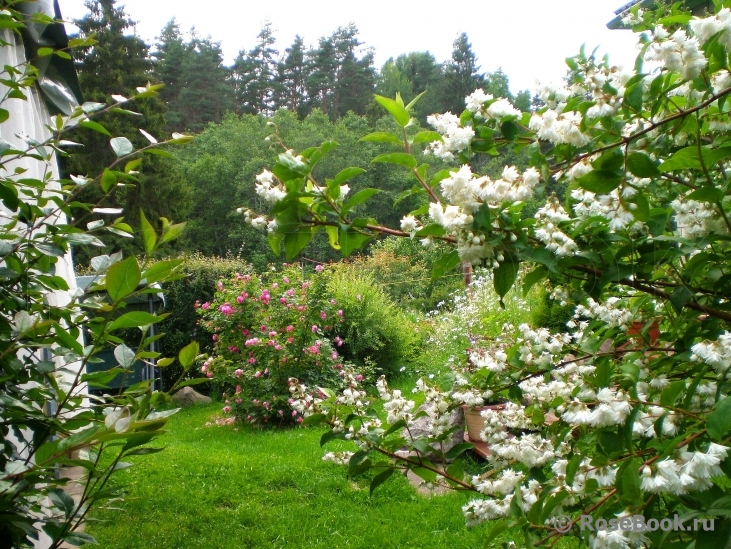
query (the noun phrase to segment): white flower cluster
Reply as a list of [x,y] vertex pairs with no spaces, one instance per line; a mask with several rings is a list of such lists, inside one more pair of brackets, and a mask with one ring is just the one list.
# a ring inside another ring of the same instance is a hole
[[724,8],[716,14],[705,18],[695,18],[690,21],[690,27],[693,32],[702,45],[719,32],[721,33],[718,40],[727,50],[731,49],[731,10]]
[[272,231],[276,229],[276,222],[267,220],[266,216],[257,216],[253,210],[241,208],[237,208],[237,212],[243,214],[245,222],[252,225],[256,229],[262,229],[266,227],[272,227]]
[[728,448],[715,443],[710,443],[706,452],[699,452],[679,451],[674,458],[667,458],[651,465],[643,466],[641,473],[641,490],[653,493],[670,493],[676,495],[680,495],[695,491],[703,491],[708,489],[712,486],[711,477],[723,475],[720,464],[728,455]]
[[423,408],[427,413],[429,417],[429,431],[431,437],[438,437],[450,430],[452,426],[452,415],[450,412],[450,403],[448,399],[448,395],[427,384],[421,377],[417,381],[415,390],[423,393],[425,397]]
[[499,347],[492,347],[488,349],[480,348],[474,349],[469,352],[469,360],[474,368],[485,368],[493,372],[499,373],[505,370],[507,363],[507,355],[503,349]]
[[681,236],[690,238],[697,237],[702,237],[710,233],[726,232],[721,218],[717,214],[713,207],[710,203],[686,199],[682,195],[670,203],[675,212],[675,220],[678,232]]
[[387,422],[391,425],[401,420],[405,420],[409,425],[413,419],[413,410],[416,402],[404,398],[400,390],[390,390],[387,384],[385,376],[381,375],[376,384],[381,399],[384,403],[384,410],[387,414]]
[[351,457],[355,454],[353,452],[345,451],[340,452],[329,452],[324,455],[322,459],[324,461],[334,463],[340,465],[348,465]]
[[558,228],[559,223],[571,220],[556,197],[551,197],[545,206],[538,210],[535,215],[537,222],[535,232],[535,236],[545,244],[546,248],[553,252],[559,256],[568,256],[576,254],[579,250],[577,244],[571,238]]
[[454,159],[454,153],[459,152],[467,148],[475,135],[474,130],[470,127],[462,127],[460,121],[459,117],[449,112],[442,114],[435,114],[427,117],[427,121],[436,131],[442,135],[443,141],[435,141],[429,144],[424,153],[430,153],[439,158],[448,161]]
[[705,341],[695,344],[692,348],[691,360],[705,362],[722,374],[726,373],[731,366],[731,333],[726,331],[714,341]]
[[[703,53],[699,48],[699,43],[697,37],[689,37],[683,29],[678,29],[671,35],[662,26],[657,26],[653,33],[653,41],[646,54],[646,59],[660,62],[667,70],[680,73],[683,79],[692,80],[698,76],[706,65],[707,61]],[[696,22],[695,26],[700,30],[702,25]]]
[[558,334],[552,334],[548,329],[544,328],[533,329],[527,324],[521,324],[518,328],[522,337],[517,340],[522,344],[519,349],[521,361],[527,364],[534,365],[541,365],[546,366],[555,363],[558,354],[562,351],[563,347],[571,342],[571,337],[568,333]]
[[268,202],[274,203],[279,201],[286,197],[286,191],[282,188],[281,184],[275,183],[273,174],[265,169],[262,173],[256,176],[257,183],[255,186],[256,193]]
[[567,406],[561,417],[566,422],[573,425],[589,425],[598,428],[624,424],[632,409],[629,396],[624,391],[606,387],[604,387],[596,395],[597,404],[591,409],[583,402],[574,398]]
[[615,296],[611,296],[604,303],[600,303],[591,298],[587,298],[587,306],[582,305],[578,305],[574,317],[579,318],[583,317],[590,318],[597,318],[606,324],[611,327],[619,327],[625,331],[634,319],[634,315],[630,310],[623,308],[626,302]]
[[549,109],[542,113],[534,113],[531,118],[529,124],[529,128],[534,131],[539,139],[549,141],[555,144],[571,144],[578,147],[582,147],[589,143],[589,137],[582,132],[580,128],[582,117],[581,113],[573,111],[565,112],[560,112],[553,109]]
[[[646,186],[651,180],[646,178],[641,179],[632,177],[630,173],[627,178],[633,183],[614,190],[610,194],[599,195],[579,188],[571,190],[571,198],[575,201],[572,207],[577,217],[581,219],[596,216],[601,216],[608,220],[610,232],[620,231],[628,228],[632,231],[639,232],[643,231],[645,225],[635,220],[632,210],[636,209],[636,205],[626,200],[637,194],[637,189]],[[569,174],[569,180],[575,168],[582,165],[578,163]],[[578,177],[585,175],[581,172]]]
[[306,417],[318,411],[322,399],[314,396],[308,391],[306,386],[294,378],[289,378],[289,390],[291,398],[290,406],[302,416]]
[[421,222],[412,215],[407,215],[402,218],[400,224],[401,230],[405,232],[409,233],[413,236],[415,232],[421,228]]
[[[521,115],[521,111],[517,109],[505,98],[499,98],[493,101],[493,95],[485,93],[483,89],[478,89],[465,98],[466,109],[472,113],[479,119],[500,119],[512,116],[517,117]],[[492,103],[486,108],[485,103],[492,100]]]

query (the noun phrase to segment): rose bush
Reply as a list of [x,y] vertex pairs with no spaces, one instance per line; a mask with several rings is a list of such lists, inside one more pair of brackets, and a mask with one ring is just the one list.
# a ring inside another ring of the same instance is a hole
[[[480,494],[462,509],[469,525],[499,518],[491,534],[521,526],[526,546],[545,545],[569,534],[594,547],[727,547],[731,530],[730,460],[731,282],[731,184],[728,177],[731,141],[729,50],[731,43],[731,9],[718,0],[716,14],[699,19],[674,7],[652,12],[633,7],[624,18],[639,34],[640,53],[633,69],[621,70],[585,52],[567,61],[570,70],[565,86],[540,88],[541,109],[523,114],[507,101],[478,90],[466,98],[466,111],[428,117],[435,131],[414,131],[409,106],[397,98],[375,97],[393,117],[401,132],[377,132],[364,139],[392,143],[395,150],[372,160],[399,165],[411,173],[416,184],[405,193],[423,195],[429,202],[402,219],[400,228],[385,227],[375,219],[358,217],[357,206],[379,190],[366,188],[349,197],[346,182],[363,171],[354,167],[323,183],[313,179],[312,168],[334,143],[300,152],[284,150],[271,170],[259,177],[258,193],[273,204],[268,216],[244,212],[255,225],[268,228],[271,245],[294,257],[316,232],[324,230],[346,256],[382,233],[421,240],[426,247],[438,239],[454,246],[434,267],[437,275],[463,262],[490,268],[496,293],[502,297],[512,288],[522,264],[530,269],[523,282],[524,290],[558,272],[569,282],[554,291],[557,300],[578,305],[565,333],[523,325],[502,339],[500,348],[482,348],[473,362],[482,366],[493,393],[510,400],[503,412],[485,412],[487,426],[482,436],[494,447],[485,473],[466,476],[458,461],[446,467],[426,459],[427,446],[448,436],[444,415],[459,401],[451,387],[417,383],[426,394],[427,409],[415,415],[413,402],[379,382],[385,416],[375,418],[355,378],[346,392],[324,398],[294,380],[291,388],[296,409],[313,423],[325,422],[333,428],[322,441],[343,437],[357,443],[355,454],[328,455],[334,461],[347,461],[353,474],[375,467],[374,488],[397,469],[409,468],[430,483],[443,483]],[[474,173],[470,163],[476,154],[497,155],[502,148],[528,149],[532,166],[524,171],[507,165],[498,178]],[[579,529],[581,514],[608,521],[639,514],[654,529]],[[521,214],[526,203],[557,183],[568,184],[568,197],[546,196],[546,203],[532,217]],[[432,432],[408,444],[401,431],[424,413],[431,417]],[[423,145],[427,154],[461,163],[461,167],[434,173],[428,163],[420,164],[414,152]],[[659,528],[662,519],[676,514],[686,528]],[[445,456],[455,458],[470,445],[459,445]],[[549,412],[560,418],[548,425],[544,418]],[[395,452],[407,444],[413,453]]]
[[[344,340],[335,335],[335,329],[343,320],[343,312],[328,291],[328,273],[319,265],[311,275],[304,276],[301,266],[285,264],[281,270],[273,270],[260,274],[235,274],[230,279],[218,281],[214,301],[196,304],[205,328],[213,333],[214,353],[201,366],[202,373],[223,386],[224,412],[234,418],[254,424],[285,424],[302,421],[301,414],[290,405],[289,378],[298,378],[313,386],[341,388],[346,372],[354,372],[353,367],[343,361],[338,351]],[[354,374],[362,381],[361,370]]]

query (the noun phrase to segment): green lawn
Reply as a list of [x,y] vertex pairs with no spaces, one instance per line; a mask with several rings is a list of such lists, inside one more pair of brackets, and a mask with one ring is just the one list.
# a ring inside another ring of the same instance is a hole
[[469,499],[469,494],[453,493],[428,499],[418,495],[404,477],[396,475],[369,497],[368,479],[349,479],[345,468],[321,461],[324,451],[319,446],[321,430],[312,428],[275,431],[255,431],[229,426],[204,426],[221,408],[216,404],[181,411],[170,419],[168,433],[160,440],[166,451],[137,459],[135,467],[119,472],[117,479],[129,486],[129,494],[116,511],[97,511],[93,516],[109,522],[90,522],[86,529],[97,538],[101,547],[112,549],[188,549],[309,547],[334,548],[415,548],[448,547],[452,549],[481,547],[490,525],[469,530],[465,526],[460,507]]

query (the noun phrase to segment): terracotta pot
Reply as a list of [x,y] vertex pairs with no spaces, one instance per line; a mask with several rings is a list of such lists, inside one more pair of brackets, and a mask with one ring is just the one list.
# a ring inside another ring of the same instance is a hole
[[506,405],[502,402],[497,404],[471,407],[467,406],[463,406],[467,433],[470,441],[475,442],[483,442],[480,435],[485,425],[484,418],[480,415],[481,411],[489,409],[494,410],[504,410]]
[[639,345],[643,344],[646,340],[645,338],[649,339],[650,345],[654,346],[660,335],[660,330],[659,325],[660,319],[655,319],[643,337],[641,334],[648,322],[640,321],[635,321],[627,330],[626,334],[630,336],[637,336],[635,339]]

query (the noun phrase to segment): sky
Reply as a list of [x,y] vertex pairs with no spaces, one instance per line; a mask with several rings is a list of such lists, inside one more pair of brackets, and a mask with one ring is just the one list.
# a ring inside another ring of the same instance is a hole
[[[511,91],[534,90],[536,80],[547,83],[559,83],[566,70],[564,58],[577,54],[582,43],[591,51],[598,46],[600,55],[608,53],[612,64],[631,66],[637,53],[635,35],[629,31],[607,29],[605,24],[614,18],[614,11],[625,4],[627,0],[467,0],[406,2],[395,0],[265,0],[261,1],[239,0],[118,0],[132,20],[137,21],[136,33],[151,45],[166,23],[175,16],[182,30],[194,27],[199,34],[220,42],[227,64],[231,64],[239,51],[253,48],[263,22],[270,21],[277,41],[275,47],[281,52],[291,45],[296,34],[303,36],[306,45],[316,45],[319,37],[328,36],[339,27],[355,23],[364,46],[375,48],[375,66],[379,68],[390,58],[413,51],[430,51],[440,63],[450,58],[454,40],[462,31],[467,33],[482,72],[491,72],[500,68],[509,76]],[[83,0],[59,0],[64,19],[82,18],[87,12]]]

